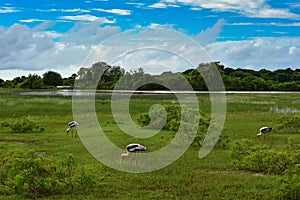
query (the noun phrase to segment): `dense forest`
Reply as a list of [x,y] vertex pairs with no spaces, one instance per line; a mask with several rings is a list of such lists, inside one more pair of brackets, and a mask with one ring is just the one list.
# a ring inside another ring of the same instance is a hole
[[5,80],[0,79],[0,87],[7,88],[40,89],[62,87],[72,88],[74,84],[75,79],[77,79],[77,87],[87,88],[108,89],[114,89],[117,85],[119,89],[157,90],[167,90],[169,85],[174,91],[174,88],[178,90],[186,90],[186,84],[191,85],[193,90],[200,91],[204,91],[208,90],[205,82],[203,76],[212,75],[208,72],[214,65],[219,71],[226,90],[231,91],[300,91],[300,69],[294,69],[289,68],[272,71],[264,69],[258,71],[239,68],[235,69],[226,67],[217,62],[201,64],[195,69],[189,69],[183,72],[164,72],[159,75],[151,75],[145,72],[142,68],[132,71],[127,71],[119,66],[111,66],[104,62],[97,62],[89,68],[82,68],[76,73],[67,78],[62,78],[59,73],[52,71],[47,72],[41,76],[35,74],[21,77],[17,77],[12,80]]

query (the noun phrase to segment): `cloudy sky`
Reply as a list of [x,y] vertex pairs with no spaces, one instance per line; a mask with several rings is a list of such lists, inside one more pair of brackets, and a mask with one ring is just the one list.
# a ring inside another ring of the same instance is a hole
[[61,73],[63,77],[69,77],[81,67],[97,61],[104,61],[110,64],[117,64],[129,69],[136,67],[144,67],[150,72],[169,65],[172,70],[182,70],[189,67],[187,63],[200,63],[208,60],[219,61],[227,67],[237,68],[260,69],[264,68],[271,70],[290,67],[294,69],[300,67],[300,0],[204,0],[126,0],[122,1],[110,0],[88,0],[84,1],[50,0],[37,1],[29,0],[3,0],[0,4],[0,78],[7,80],[20,76],[35,73],[41,75],[46,71],[53,70]]

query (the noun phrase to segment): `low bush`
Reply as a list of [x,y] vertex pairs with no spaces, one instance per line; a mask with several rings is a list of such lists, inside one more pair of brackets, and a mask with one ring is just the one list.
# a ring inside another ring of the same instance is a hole
[[[146,126],[150,128],[157,129],[169,130],[174,132],[178,130],[181,125],[185,131],[190,131],[192,126],[193,128],[195,124],[189,124],[192,122],[199,122],[199,126],[203,126],[207,127],[209,123],[208,124],[208,119],[202,114],[200,114],[188,107],[183,105],[181,106],[178,104],[168,104],[163,107],[161,106],[154,106],[153,110],[152,108],[149,113],[141,114],[138,120],[138,124],[142,127]],[[200,116],[198,120],[197,116]]]
[[33,132],[39,133],[45,130],[44,129],[44,128],[37,125],[37,123],[31,120],[26,117],[22,117],[21,119],[17,119],[13,121],[5,121],[1,123],[2,128],[3,127],[7,127],[11,128],[12,132],[17,133],[35,133]]
[[278,120],[279,122],[276,128],[277,132],[280,133],[299,133],[300,129],[300,117],[299,115],[295,115],[292,117],[282,117]]
[[[189,133],[194,132],[194,124],[190,124],[198,121],[197,133],[193,141],[193,145],[202,146],[203,141],[207,132],[207,130],[210,124],[210,119],[201,112],[197,113],[189,107],[183,105],[181,108],[179,104],[168,104],[163,107],[161,106],[156,106],[147,113],[140,115],[138,120],[138,124],[142,127],[146,127],[156,129],[170,130],[173,133],[177,132],[180,126],[186,133],[188,139]],[[226,148],[229,146],[230,140],[227,135],[221,135],[217,137],[218,141],[215,147]],[[212,144],[214,145],[215,138],[211,138]],[[164,137],[162,138],[170,139],[170,137]],[[197,115],[199,117],[197,120]],[[212,129],[215,127],[211,127]],[[174,137],[174,135],[171,136]]]
[[279,190],[279,195],[281,198],[282,199],[300,199],[300,164],[296,164],[296,165],[290,167],[284,172],[284,176],[281,178],[279,180],[280,185]]
[[300,163],[300,153],[298,149],[298,145],[294,144],[294,142],[290,138],[288,144],[281,148],[272,148],[266,145],[259,143],[254,142],[256,141],[244,139],[246,140],[240,140],[235,142],[232,146],[232,163],[234,168],[238,169],[251,171],[256,172],[261,172],[269,174],[283,174],[288,167],[293,166]]
[[259,172],[271,174],[283,175],[278,181],[280,187],[273,191],[277,192],[279,197],[282,199],[299,199],[300,197],[300,145],[295,143],[293,139],[289,137],[288,143],[284,147],[278,148],[272,148],[266,145],[260,143],[256,143],[255,141],[246,139],[237,141],[233,144],[231,158],[232,156],[232,165],[235,169],[244,170],[255,172]]
[[17,150],[8,152],[1,162],[0,169],[0,193],[5,194],[12,194],[21,195],[30,198],[35,198],[57,194],[73,194],[91,191],[98,190],[100,184],[99,177],[96,178],[93,172],[84,168],[78,168],[74,156],[70,154],[63,160],[56,160],[44,154],[33,151],[27,151]]

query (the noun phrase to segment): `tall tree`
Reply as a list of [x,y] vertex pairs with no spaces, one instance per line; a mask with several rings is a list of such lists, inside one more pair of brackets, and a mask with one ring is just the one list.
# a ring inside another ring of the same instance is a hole
[[57,86],[62,85],[63,81],[63,80],[60,74],[56,72],[52,71],[49,71],[43,74],[43,80],[44,84],[48,86],[52,86],[56,87]]

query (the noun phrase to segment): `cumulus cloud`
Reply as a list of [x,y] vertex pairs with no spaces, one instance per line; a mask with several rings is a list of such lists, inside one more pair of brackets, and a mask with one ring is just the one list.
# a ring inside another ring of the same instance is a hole
[[[2,47],[0,50],[0,61],[1,79],[3,74],[7,74],[9,70],[13,70],[11,76],[17,77],[14,72],[22,72],[23,70],[32,72],[35,71],[39,73],[40,71],[52,69],[65,73],[70,72],[62,75],[68,76],[71,73],[76,73],[80,66],[92,49],[92,45],[97,45],[108,37],[119,32],[121,28],[108,26],[100,27],[101,23],[97,21],[93,23],[84,25],[79,22],[75,23],[76,25],[65,34],[42,30],[42,26],[46,29],[47,25],[41,25],[31,28],[25,25],[15,24],[7,29],[0,27],[0,46]],[[53,38],[59,38],[60,42],[54,42]],[[74,71],[67,71],[68,68],[75,70]],[[76,71],[73,66],[78,66]]]
[[82,45],[89,46],[97,45],[104,40],[109,37],[120,32],[121,31],[120,27],[116,26],[105,26],[100,28],[100,27],[103,23],[100,21],[94,21],[96,22],[88,23],[78,22],[68,31],[69,32],[62,37],[61,38],[62,42],[71,43],[78,45]]
[[34,35],[30,28],[23,25],[15,24],[6,30],[2,28],[0,31],[0,42],[1,50],[0,48],[1,69],[5,68],[11,65],[11,67],[19,67],[19,65],[12,65],[13,62],[15,64],[17,60],[22,60],[22,59],[26,60],[30,58],[35,56],[41,51],[45,49],[51,48],[53,44],[49,38],[45,37],[34,37]]
[[[103,61],[113,65],[120,65],[128,70],[143,67],[147,72],[154,73],[160,73],[163,71],[181,71],[195,66],[202,62],[217,61],[221,61],[226,67],[235,67],[262,68],[273,69],[285,67],[299,67],[298,61],[300,56],[299,37],[271,38],[266,37],[262,38],[256,38],[240,41],[216,41],[224,23],[224,19],[220,19],[211,27],[203,31],[191,38],[180,32],[174,30],[173,26],[167,25],[152,24],[148,27],[129,31],[121,32],[121,28],[117,26],[106,26],[102,21],[82,22],[75,22],[75,25],[64,34],[51,31],[46,31],[48,27],[54,25],[48,22],[45,22],[35,27],[31,28],[25,25],[15,24],[8,28],[0,27],[0,67],[1,73],[0,77],[8,79],[16,77],[18,73],[26,74],[24,71],[40,73],[51,69],[59,72],[65,77],[69,76],[74,73],[82,66],[91,66],[94,62]],[[2,77],[8,76],[9,70],[12,77]]]
[[194,39],[198,41],[200,44],[204,45],[209,44],[216,41],[216,40],[219,36],[219,35],[222,30],[222,26],[224,25],[225,21],[224,19],[219,19],[213,26],[206,29],[207,30],[202,31],[198,34],[194,36]]
[[101,58],[106,62],[113,65],[118,65],[123,67],[127,70],[133,69],[137,69],[140,67],[144,68],[146,72],[153,73],[161,73],[165,71],[180,71],[186,68],[198,67],[196,66],[202,62],[209,62],[210,58],[202,47],[193,39],[173,29],[159,28],[143,28],[138,30],[126,31],[113,36],[95,48],[86,61],[85,65],[89,66]]
[[216,42],[206,46],[209,53],[212,57],[212,59],[221,61],[225,66],[230,67],[244,67],[256,69],[264,68],[273,70],[278,68],[293,67],[299,67],[298,59],[300,56],[300,52],[299,47],[293,45],[299,43],[300,38],[298,37],[272,38],[264,37],[262,38],[256,38],[248,40],[240,41],[234,41]]

